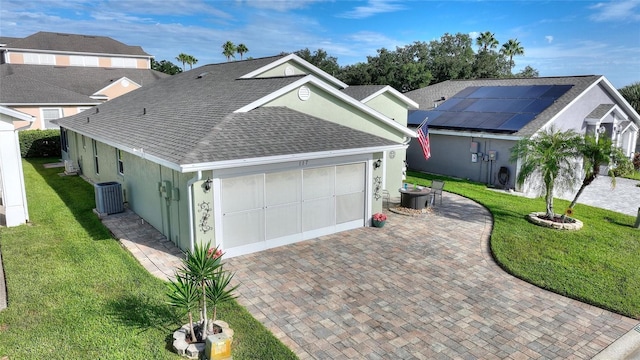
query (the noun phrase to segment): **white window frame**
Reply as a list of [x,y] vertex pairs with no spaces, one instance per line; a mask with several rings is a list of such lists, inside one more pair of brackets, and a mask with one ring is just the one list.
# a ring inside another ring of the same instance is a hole
[[92,143],[94,162],[94,166],[95,174],[98,175],[99,175],[99,161],[98,152],[97,141],[93,139],[92,138]]
[[55,55],[49,54],[26,53],[23,53],[24,64],[41,65],[56,65],[56,59]]
[[117,167],[118,174],[123,175],[124,175],[124,161],[122,155],[122,150],[118,149],[116,149]]
[[[41,112],[42,126],[43,129],[57,129],[61,128],[57,125],[49,123],[51,122],[49,121],[57,119],[64,117],[63,109],[61,108],[41,108]],[[45,112],[47,112],[48,111],[57,111],[58,113],[58,117],[52,118],[54,117],[45,117]]]

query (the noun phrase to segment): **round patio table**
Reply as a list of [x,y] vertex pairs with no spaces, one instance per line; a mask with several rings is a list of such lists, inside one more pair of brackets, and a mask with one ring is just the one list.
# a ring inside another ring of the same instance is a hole
[[418,188],[400,188],[399,190],[401,194],[401,206],[403,207],[415,209],[424,209],[427,205],[429,201],[430,193],[430,189],[428,188],[416,187]]

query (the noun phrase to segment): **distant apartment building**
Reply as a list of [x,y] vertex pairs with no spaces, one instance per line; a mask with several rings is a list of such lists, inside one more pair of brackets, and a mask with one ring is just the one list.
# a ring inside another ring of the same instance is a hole
[[39,32],[24,38],[0,37],[0,105],[33,116],[34,122],[15,121],[15,128],[40,129],[55,129],[59,127],[50,121],[75,114],[134,90],[169,75],[151,69],[152,55],[148,54],[139,46],[130,46],[108,37],[100,36],[43,32]]

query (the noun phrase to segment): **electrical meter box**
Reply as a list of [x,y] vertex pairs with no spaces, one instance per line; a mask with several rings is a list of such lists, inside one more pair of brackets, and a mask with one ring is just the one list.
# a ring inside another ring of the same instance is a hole
[[478,153],[478,142],[471,142],[470,147],[470,153]]
[[497,159],[497,151],[490,150],[489,152],[488,150],[489,160],[492,161],[496,161]]

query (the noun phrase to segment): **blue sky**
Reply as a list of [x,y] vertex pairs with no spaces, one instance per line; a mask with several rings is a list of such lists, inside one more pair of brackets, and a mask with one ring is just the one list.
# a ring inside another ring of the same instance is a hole
[[415,42],[437,40],[445,33],[465,33],[475,38],[479,32],[492,31],[501,44],[515,37],[525,49],[525,55],[515,58],[517,72],[528,64],[538,70],[541,76],[554,76],[592,74],[604,75],[618,88],[640,81],[640,0],[600,1],[483,1],[311,0],[224,0],[214,1],[192,0],[0,0],[0,36],[23,37],[39,31],[45,31],[108,36],[129,45],[139,45],[158,60],[169,60],[177,64],[175,57],[182,52],[195,56],[199,60],[196,66],[226,61],[221,46],[226,40],[245,44],[250,50],[245,56],[261,57],[308,48],[313,51],[320,48],[338,59],[340,66],[362,62],[382,48],[391,49]]

